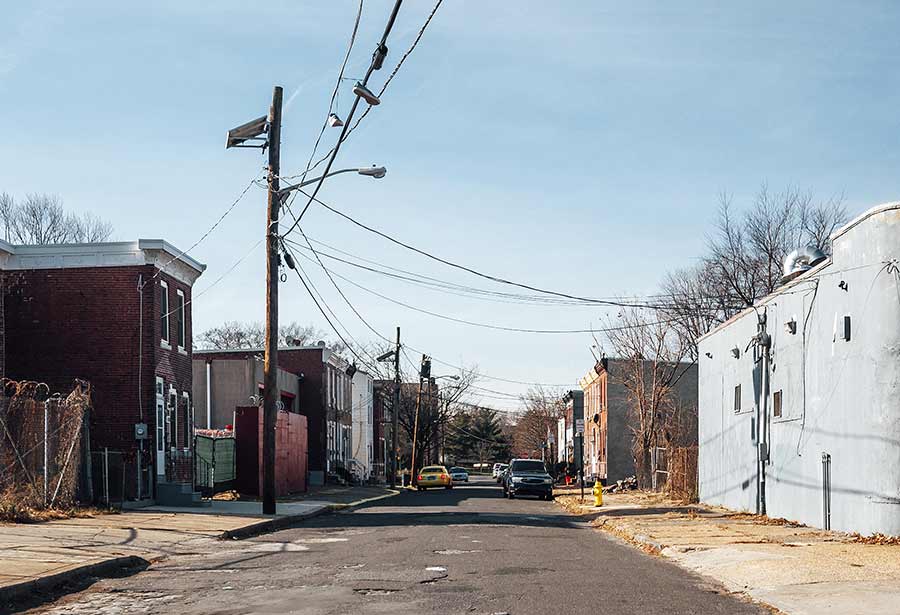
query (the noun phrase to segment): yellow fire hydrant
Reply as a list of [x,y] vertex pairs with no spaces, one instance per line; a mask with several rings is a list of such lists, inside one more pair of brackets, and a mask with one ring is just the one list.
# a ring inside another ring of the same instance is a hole
[[599,481],[595,481],[593,488],[593,493],[595,502],[594,505],[596,507],[601,507],[603,504],[603,489],[602,485]]

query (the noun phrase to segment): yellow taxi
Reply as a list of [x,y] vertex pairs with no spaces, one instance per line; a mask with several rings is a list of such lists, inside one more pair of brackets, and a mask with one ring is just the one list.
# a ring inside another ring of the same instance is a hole
[[453,489],[452,479],[449,472],[446,467],[437,465],[423,467],[416,477],[416,488],[421,491],[429,488],[442,487],[448,489]]

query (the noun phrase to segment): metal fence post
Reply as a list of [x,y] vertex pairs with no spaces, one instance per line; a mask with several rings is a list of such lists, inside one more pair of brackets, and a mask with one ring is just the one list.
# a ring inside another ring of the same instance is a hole
[[104,454],[103,459],[104,463],[103,467],[104,487],[104,493],[107,509],[110,505],[109,482],[109,476],[108,453],[108,448],[104,446]]
[[49,472],[48,464],[49,456],[48,445],[49,419],[48,415],[49,411],[49,399],[43,403],[44,408],[43,425],[43,503],[45,508],[48,503],[48,494]]

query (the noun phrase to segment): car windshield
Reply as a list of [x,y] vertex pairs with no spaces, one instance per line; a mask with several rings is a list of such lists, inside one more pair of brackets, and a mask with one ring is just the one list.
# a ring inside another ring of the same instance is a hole
[[441,473],[445,472],[445,468],[438,466],[430,466],[422,469],[422,473]]
[[461,472],[465,472],[465,469],[460,467],[453,467],[452,469],[451,467],[451,472],[455,472],[457,473]]
[[518,460],[512,462],[511,470],[515,472],[536,472],[545,473],[546,470],[543,462],[538,460]]

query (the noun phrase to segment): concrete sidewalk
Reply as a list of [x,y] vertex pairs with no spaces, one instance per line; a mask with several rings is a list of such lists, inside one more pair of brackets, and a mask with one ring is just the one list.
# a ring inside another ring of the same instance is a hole
[[230,538],[234,539],[277,530],[313,516],[358,505],[397,493],[384,489],[343,489],[336,499],[303,499],[278,503],[277,515],[262,515],[260,501],[213,501],[212,506],[203,508],[149,507],[87,518],[76,518],[31,524],[0,523],[0,613],[9,602],[36,591],[50,591],[53,587],[87,577],[113,575],[128,569],[140,569],[169,556],[195,552],[200,544]]
[[841,613],[894,614],[900,611],[900,549],[899,544],[865,544],[858,537],[806,527],[782,520],[776,520],[710,507],[672,503],[657,494],[631,493],[604,495],[604,507],[592,507],[593,497],[581,502],[576,494],[558,493],[557,500],[570,511],[590,521],[593,526],[616,535],[648,551],[670,558],[685,568],[713,578],[729,590],[793,615]]

